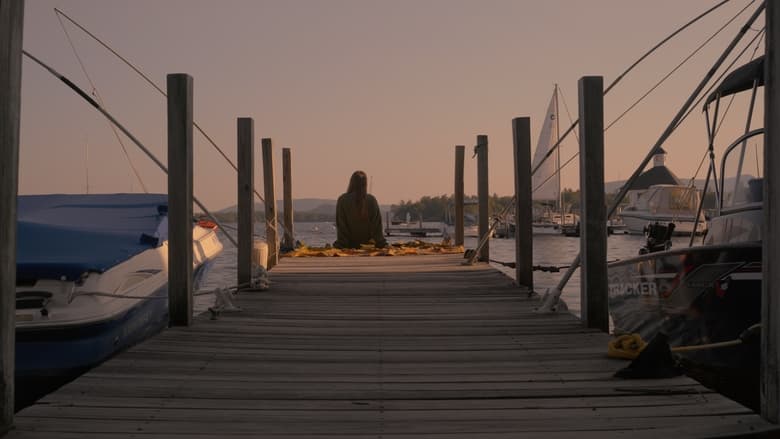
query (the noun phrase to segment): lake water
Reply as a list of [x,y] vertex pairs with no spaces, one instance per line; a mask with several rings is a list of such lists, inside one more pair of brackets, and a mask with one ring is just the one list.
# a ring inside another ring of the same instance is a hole
[[[562,267],[569,265],[579,252],[580,238],[549,234],[550,235],[534,235],[533,265]],[[214,266],[202,285],[200,290],[207,290],[237,284],[236,259],[236,250],[227,239],[223,239],[224,250],[216,261]],[[337,237],[334,223],[318,222],[316,223],[296,223],[295,228],[295,239],[308,245],[318,247],[333,243]],[[609,235],[607,242],[608,260],[626,259],[637,255],[638,249],[646,242],[643,235]],[[491,239],[490,244],[490,259],[503,262],[514,262],[515,248],[515,239]],[[578,269],[563,290],[563,298],[572,312],[578,315],[580,307],[580,278]],[[534,271],[535,290],[541,294],[546,288],[556,286],[565,270],[555,273]],[[389,242],[402,242],[417,239],[432,242],[440,242],[442,237],[414,238],[406,236],[388,237]],[[205,311],[212,303],[213,297],[200,295],[195,304],[196,311]],[[495,263],[490,264],[513,279],[515,275],[514,269]],[[687,247],[689,237],[678,237],[673,240],[673,248]],[[465,240],[465,249],[475,248],[478,242],[476,238],[467,238]],[[264,224],[258,223],[255,227],[256,233],[262,236],[265,230]],[[235,227],[231,223],[225,227]],[[424,226],[437,226],[433,223]]]

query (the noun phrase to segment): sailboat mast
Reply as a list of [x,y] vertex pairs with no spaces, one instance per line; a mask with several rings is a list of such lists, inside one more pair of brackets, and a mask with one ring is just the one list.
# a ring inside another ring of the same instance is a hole
[[[561,220],[561,224],[565,223],[564,218],[565,220],[561,186],[561,173],[560,150],[560,145],[556,150],[556,166],[557,180],[558,208]],[[559,143],[560,133],[559,118],[558,95],[558,87],[556,82],[554,89],[554,93],[555,105],[554,109],[555,123],[555,144]]]

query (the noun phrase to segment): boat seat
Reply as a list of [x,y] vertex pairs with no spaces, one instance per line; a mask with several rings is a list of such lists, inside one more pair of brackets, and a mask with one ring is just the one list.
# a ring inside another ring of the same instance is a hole
[[763,178],[753,178],[748,181],[748,202],[763,202]]
[[47,291],[23,291],[16,293],[16,309],[27,309],[44,308],[52,296],[52,293]]

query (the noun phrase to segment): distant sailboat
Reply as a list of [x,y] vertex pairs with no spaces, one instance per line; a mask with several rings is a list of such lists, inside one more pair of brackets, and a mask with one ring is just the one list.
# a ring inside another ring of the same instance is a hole
[[560,160],[560,147],[556,149],[551,157],[542,162],[552,147],[559,142],[559,123],[558,88],[556,84],[549,104],[544,119],[533,158],[532,168],[537,170],[532,176],[532,197],[536,204],[543,204],[543,208],[534,208],[533,230],[534,234],[561,233],[561,225],[577,223],[576,215],[563,213],[563,205],[561,193]]

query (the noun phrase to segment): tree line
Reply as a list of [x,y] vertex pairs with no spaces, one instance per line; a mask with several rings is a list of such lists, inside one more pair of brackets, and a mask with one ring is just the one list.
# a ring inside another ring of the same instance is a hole
[[[437,196],[423,196],[418,201],[402,200],[397,204],[392,204],[390,210],[391,219],[405,221],[407,217],[413,222],[421,220],[428,222],[449,222],[454,215],[454,197],[450,195],[441,195]],[[310,211],[294,211],[294,222],[335,222],[335,205],[332,212],[320,210]],[[580,191],[567,188],[561,192],[565,212],[580,213]],[[495,193],[488,198],[488,210],[491,217],[500,214],[512,201],[513,196],[500,196]],[[466,195],[464,199],[464,212],[467,217],[476,218],[478,213],[478,197],[474,195]],[[237,222],[237,211],[229,211],[215,214],[218,220],[226,222]],[[265,222],[265,215],[263,211],[255,211],[255,221]],[[606,204],[610,205],[616,194],[606,194]],[[542,202],[534,202],[535,207],[542,208],[546,205]],[[282,212],[278,212],[280,222],[282,219]],[[513,213],[513,208],[509,207],[508,211]]]

